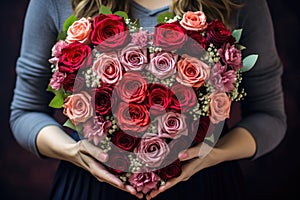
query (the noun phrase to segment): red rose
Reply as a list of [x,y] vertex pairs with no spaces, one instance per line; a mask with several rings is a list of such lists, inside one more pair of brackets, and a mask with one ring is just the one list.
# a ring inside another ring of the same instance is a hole
[[193,121],[190,132],[193,133],[189,136],[194,136],[194,138],[191,138],[194,142],[199,143],[203,142],[205,137],[210,135],[209,131],[210,125],[211,125],[210,120],[208,116],[204,116],[200,118],[200,121]]
[[112,138],[112,143],[114,144],[118,147],[123,150],[132,152],[133,149],[137,146],[139,141],[137,137],[134,137],[130,135],[125,133],[122,131],[117,131]]
[[126,45],[129,40],[129,33],[128,28],[123,18],[119,16],[112,14],[106,15],[102,14],[100,14],[94,18],[93,23],[93,29],[91,35],[91,40],[92,44],[97,45],[98,45],[97,48],[101,51],[110,51],[113,49],[121,47],[125,45]]
[[116,90],[120,98],[121,99],[125,102],[130,103],[142,103],[145,99],[147,94],[148,84],[147,80],[138,72],[128,72],[126,73],[125,73],[122,79],[119,83],[119,85],[117,85]]
[[171,51],[178,49],[179,49],[183,46],[187,39],[186,30],[180,25],[178,21],[171,23],[162,23],[155,26],[155,28],[153,38],[154,45],[163,48],[164,50]]
[[188,31],[188,39],[183,48],[183,52],[180,54],[188,54],[196,57],[200,57],[206,52],[205,50],[207,46],[207,41],[205,37],[203,36],[201,32],[195,31]]
[[83,65],[87,66],[91,64],[92,60],[90,54],[91,50],[90,46],[77,42],[70,44],[62,49],[58,64],[59,70],[60,72],[71,73],[77,72]]
[[109,115],[111,112],[111,105],[115,104],[114,103],[114,98],[112,98],[112,88],[107,85],[101,85],[101,87],[99,88],[97,88],[91,93],[95,94],[91,97],[93,97],[93,102],[95,107],[95,111],[97,115],[102,116]]
[[63,88],[65,91],[69,91],[73,93],[75,92],[73,91],[79,92],[81,91],[85,84],[85,80],[84,77],[77,75],[73,73],[74,74],[68,74],[64,80],[63,83]]
[[206,31],[207,40],[208,42],[213,44],[218,47],[222,46],[224,43],[228,43],[233,44],[235,41],[234,37],[231,35],[231,31],[225,27],[222,21],[216,19],[210,23],[209,24]]
[[149,92],[147,100],[147,105],[149,109],[150,107],[150,113],[155,116],[160,115],[166,111],[170,106],[172,98],[171,97],[171,92],[169,88],[161,84],[152,84],[149,89]]
[[124,102],[121,102],[118,107],[116,112],[113,112],[117,114],[116,115],[118,122],[118,123],[121,129],[126,132],[126,131],[135,132],[139,133],[147,130],[148,126],[150,123],[150,116],[146,106],[142,104],[128,104]]
[[176,161],[163,168],[159,170],[158,169],[158,174],[161,179],[165,180],[165,181],[170,179],[173,178],[180,176],[180,175],[182,172],[182,167],[181,162],[177,159]]
[[181,84],[176,84],[172,86],[171,90],[174,94],[172,98],[172,102],[171,109],[173,109],[177,111],[180,111],[184,113],[193,108],[193,106],[195,106],[197,102],[197,98],[194,90],[190,87],[185,86]]
[[127,155],[127,154],[116,152],[110,152],[109,154],[109,158],[107,162],[108,163],[104,163],[109,167],[109,172],[110,170],[113,174],[117,174],[119,175],[124,173],[129,172],[130,161]]

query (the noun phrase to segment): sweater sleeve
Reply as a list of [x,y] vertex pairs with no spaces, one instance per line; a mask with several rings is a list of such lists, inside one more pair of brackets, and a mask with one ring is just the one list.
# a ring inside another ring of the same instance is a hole
[[53,96],[49,93],[46,90],[51,74],[50,67],[48,60],[51,55],[51,49],[56,41],[58,30],[58,23],[57,12],[52,1],[30,0],[25,17],[20,54],[20,55],[16,63],[16,80],[13,98],[11,105],[10,123],[12,132],[16,140],[21,146],[39,156],[39,155],[36,145],[36,139],[37,135],[42,128],[49,125],[60,125],[51,115],[53,110],[48,107],[49,102]]
[[259,55],[256,65],[249,71],[244,74],[243,79],[243,86],[247,94],[244,101],[241,102],[242,119],[236,126],[242,127],[248,130],[253,136],[256,142],[257,148],[256,153],[252,159],[256,159],[261,156],[268,153],[278,146],[284,137],[286,132],[286,116],[284,106],[282,83],[283,66],[276,49],[272,20],[266,0],[252,0],[250,1],[244,1],[245,5],[239,12],[237,20],[238,28],[243,28],[242,39],[241,37],[240,43],[248,49],[243,50],[244,56],[255,53]]

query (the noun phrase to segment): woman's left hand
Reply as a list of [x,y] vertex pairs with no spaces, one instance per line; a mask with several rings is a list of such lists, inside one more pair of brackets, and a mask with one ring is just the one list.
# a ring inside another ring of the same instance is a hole
[[182,168],[182,172],[180,176],[176,178],[174,178],[166,182],[166,184],[162,186],[155,190],[151,191],[152,192],[146,196],[147,200],[149,200],[155,197],[159,194],[169,189],[174,186],[178,183],[182,181],[186,181],[192,176],[199,171],[203,169],[217,164],[221,162],[222,162],[219,151],[221,150],[217,148],[213,148],[208,145],[204,143],[202,143],[185,151],[184,151],[179,154],[179,159],[182,161],[186,161]]

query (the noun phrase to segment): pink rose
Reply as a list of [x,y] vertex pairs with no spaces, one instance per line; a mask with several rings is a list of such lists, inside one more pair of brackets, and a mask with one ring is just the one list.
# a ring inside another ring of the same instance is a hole
[[222,66],[220,62],[217,62],[213,68],[212,67],[210,81],[213,86],[217,91],[222,92],[230,92],[235,88],[234,84],[236,81],[237,80],[236,75],[234,70],[226,70],[227,68],[226,66]]
[[229,98],[226,93],[222,92],[215,92],[210,95],[210,113],[209,118],[210,116],[210,120],[213,124],[217,124],[222,121],[229,117],[230,113],[231,100]]
[[176,78],[176,80],[182,84],[187,86],[191,86],[197,88],[201,87],[209,78],[210,74],[210,67],[206,64],[195,57],[192,57],[186,54],[183,54],[181,58],[178,62],[178,74]]
[[206,18],[205,14],[201,11],[194,12],[188,11],[183,16],[181,21],[180,22],[181,26],[185,28],[187,30],[197,31],[201,31],[207,28],[207,25]]
[[66,115],[71,121],[74,125],[78,125],[79,123],[87,121],[89,118],[93,116],[93,109],[91,105],[91,97],[87,92],[83,91],[80,93],[71,95],[66,98],[63,105],[64,110],[63,111],[64,115]]
[[68,43],[78,42],[86,44],[90,43],[89,42],[89,38],[92,30],[92,26],[89,20],[83,17],[79,20],[75,21],[69,28],[68,27],[66,40]]
[[118,81],[122,79],[123,74],[122,69],[122,67],[118,59],[118,57],[116,53],[110,52],[112,53],[101,53],[97,58],[92,67],[92,69],[100,78],[103,83],[110,84],[114,84],[118,83]]
[[141,30],[138,32],[131,33],[132,40],[131,41],[133,44],[143,47],[147,46],[149,39],[149,35],[150,35],[148,31],[146,30]]
[[144,134],[140,141],[139,145],[134,149],[134,152],[139,160],[145,164],[150,168],[157,168],[162,167],[161,165],[169,153],[170,151],[169,147],[165,140],[157,135],[158,134],[149,133],[145,133],[147,134]]
[[55,71],[52,75],[52,77],[50,81],[50,86],[55,90],[59,90],[61,87],[64,80],[66,76],[66,74],[64,73],[58,72],[60,71]]
[[112,125],[113,124],[109,121],[105,121],[102,117],[99,116],[95,116],[83,124],[83,133],[84,137],[88,139],[88,141],[93,141],[94,144],[97,145],[107,136],[109,129]]
[[186,116],[180,113],[170,112],[168,112],[163,115],[157,117],[158,124],[157,129],[158,127],[158,132],[159,136],[163,138],[167,138],[176,139],[183,135],[186,136],[188,135],[188,130],[186,122]]
[[157,185],[160,180],[160,179],[154,172],[150,171],[151,172],[138,173],[134,173],[130,176],[128,180],[131,186],[132,185],[137,191],[137,192],[141,192],[145,194],[146,194],[152,190],[157,188]]
[[235,45],[230,45],[228,42],[227,44],[222,47],[224,48],[219,49],[219,51],[218,52],[223,61],[228,65],[232,67],[232,69],[236,71],[242,68],[242,56],[241,51],[236,48]]
[[150,123],[150,115],[148,111],[146,106],[143,104],[130,104],[123,102],[121,102],[114,113],[115,113],[118,121],[119,126],[123,131],[127,133],[127,131],[136,133],[140,133],[147,130],[148,127]]
[[164,79],[169,77],[175,74],[176,72],[176,63],[179,55],[168,52],[161,51],[163,52],[154,53],[150,54],[150,64],[145,68],[150,72],[156,77],[160,79]]
[[147,53],[147,48],[140,47],[140,46],[129,45],[127,46],[121,50],[120,55],[120,61],[126,71],[139,71],[143,69],[148,62]]

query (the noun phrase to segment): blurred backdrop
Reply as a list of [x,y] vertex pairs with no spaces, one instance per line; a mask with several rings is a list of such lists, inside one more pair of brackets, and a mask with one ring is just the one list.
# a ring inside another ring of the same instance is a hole
[[[300,112],[300,69],[297,58],[299,58],[299,50],[298,52],[300,26],[299,15],[299,10],[296,5],[297,1],[291,0],[268,0],[274,23],[275,34],[279,54],[284,64],[284,71],[283,82],[285,97],[285,104],[288,117],[288,128],[286,137],[280,145],[271,153],[255,161],[241,161],[241,165],[243,169],[247,183],[247,200],[254,200],[300,199],[298,186],[300,186],[300,159],[298,147],[300,138],[299,130],[300,126],[300,118],[298,112]],[[0,122],[1,126],[0,139],[0,190],[1,199],[6,200],[23,199],[40,200],[47,199],[47,195],[58,163],[54,160],[40,159],[21,148],[16,142],[11,134],[8,121],[9,117],[9,108],[14,86],[15,76],[15,65],[19,52],[24,16],[29,0],[11,0],[9,1],[2,1],[0,9],[0,19],[2,19],[1,32],[1,38],[2,48],[0,48],[1,63],[0,72]]]

